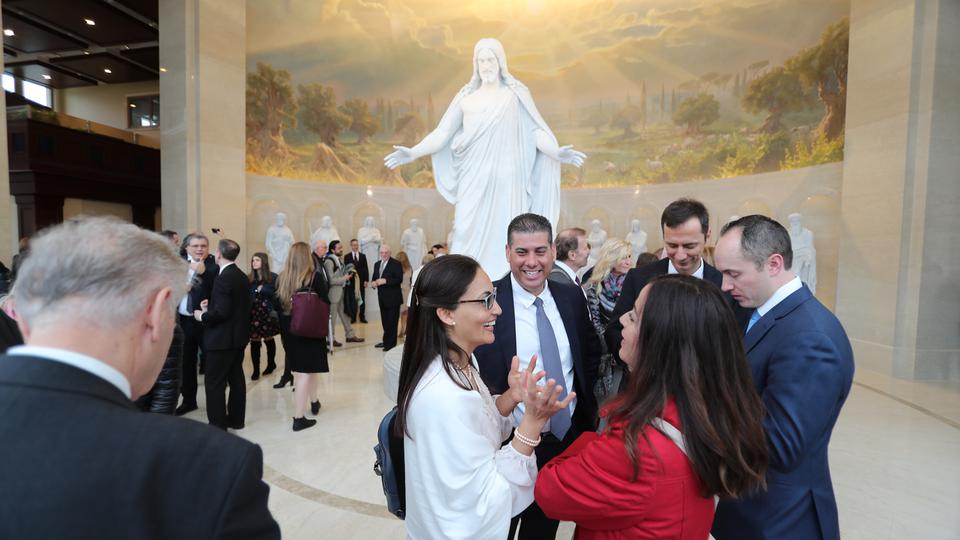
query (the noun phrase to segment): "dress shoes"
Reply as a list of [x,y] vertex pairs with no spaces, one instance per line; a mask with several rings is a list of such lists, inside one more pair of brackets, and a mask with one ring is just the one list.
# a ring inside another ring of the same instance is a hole
[[235,430],[240,430],[244,429],[245,425],[244,423],[228,423],[228,428]]
[[293,418],[293,422],[292,427],[293,431],[300,431],[308,428],[314,426],[318,421],[314,419],[307,419],[304,417],[299,418]]
[[319,400],[316,401],[312,402],[311,403],[311,413],[316,416],[319,412],[321,408],[321,404]]
[[382,342],[380,342],[375,345],[375,348],[382,348],[384,347],[384,343]]
[[290,384],[292,385],[293,381],[293,377],[292,376],[288,377],[284,377],[282,376],[280,380],[277,384],[273,385],[273,388],[278,389],[282,388],[289,383]]
[[175,413],[176,416],[182,416],[190,412],[198,409],[197,403],[187,403],[185,402],[176,408]]
[[363,324],[367,324],[368,322],[367,320],[363,319],[362,319],[359,321]]
[[260,378],[260,374],[259,370],[255,370],[252,374],[251,376],[251,380],[255,381],[259,379]]
[[363,343],[365,340],[362,338],[354,336],[355,337],[350,337],[346,338],[346,342],[351,343]]
[[336,347],[340,347],[344,345],[340,342],[335,340],[333,342],[333,346]]
[[262,376],[267,376],[274,372],[274,371],[277,367],[275,363],[268,363],[267,368],[263,371]]

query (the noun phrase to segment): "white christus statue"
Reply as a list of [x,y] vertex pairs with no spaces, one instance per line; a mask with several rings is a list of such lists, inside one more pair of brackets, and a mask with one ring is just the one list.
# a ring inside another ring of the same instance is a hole
[[547,217],[555,228],[559,216],[560,194],[560,163],[582,166],[586,155],[568,146],[561,147],[538,111],[528,89],[510,74],[502,44],[495,39],[485,38],[478,41],[474,49],[472,78],[457,94],[435,129],[413,148],[399,146],[383,160],[387,167],[394,168],[425,156],[431,156],[438,191],[455,206],[454,226],[450,252],[468,255],[476,259],[494,280],[510,271],[503,252],[507,227],[511,219],[520,213],[531,212]]
[[802,216],[798,212],[788,215],[790,237],[793,254],[792,268],[795,273],[808,287],[812,293],[816,292],[817,277],[816,270],[816,251],[814,243],[814,235],[810,230],[803,227],[801,222]]

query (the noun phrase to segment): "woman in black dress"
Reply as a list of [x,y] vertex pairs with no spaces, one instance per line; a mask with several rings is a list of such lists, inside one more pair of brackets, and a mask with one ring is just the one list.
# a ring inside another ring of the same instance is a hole
[[309,247],[305,242],[297,242],[292,245],[282,273],[278,281],[277,296],[281,307],[280,314],[280,325],[285,351],[285,361],[293,373],[295,386],[294,401],[295,415],[293,419],[293,430],[297,431],[313,426],[317,420],[305,418],[308,400],[313,415],[318,414],[320,407],[318,392],[319,373],[329,372],[327,357],[327,340],[323,338],[309,338],[290,334],[291,311],[293,294],[300,290],[313,290],[325,302],[329,303],[328,292],[329,283],[322,269],[315,271]]
[[267,357],[267,368],[262,372],[264,376],[271,374],[276,368],[275,358],[276,354],[276,344],[274,338],[279,332],[279,321],[276,316],[278,312],[276,301],[277,274],[271,272],[268,255],[258,251],[251,258],[251,270],[248,276],[250,283],[251,309],[250,324],[250,336],[251,358],[253,366],[252,380],[258,380],[260,376],[261,341],[266,345]]

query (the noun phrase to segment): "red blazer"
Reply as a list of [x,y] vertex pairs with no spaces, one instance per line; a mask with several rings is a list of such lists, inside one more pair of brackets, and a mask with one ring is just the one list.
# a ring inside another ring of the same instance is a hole
[[[535,489],[535,500],[546,515],[553,519],[576,522],[577,527],[574,539],[662,539],[705,540],[709,535],[714,515],[714,500],[700,496],[700,483],[688,459],[671,440],[649,425],[644,431],[653,446],[655,454],[643,438],[639,439],[640,473],[636,481],[632,481],[632,466],[624,448],[623,423],[613,424],[609,434],[584,433],[563,453],[548,463],[540,470]],[[682,430],[675,403],[671,400],[664,409],[663,418]]]

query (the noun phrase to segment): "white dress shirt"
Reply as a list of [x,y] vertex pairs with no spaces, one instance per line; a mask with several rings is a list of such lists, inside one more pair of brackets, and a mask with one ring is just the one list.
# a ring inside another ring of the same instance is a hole
[[[539,334],[537,327],[537,309],[534,303],[537,297],[522,288],[511,273],[510,278],[512,282],[517,353],[521,370],[526,369],[532,356],[537,354],[535,373],[545,369],[540,352]],[[552,326],[556,339],[564,375],[563,387],[568,393],[573,390],[574,378],[574,366],[571,348],[561,316],[547,284],[545,282],[543,291],[539,296],[542,300],[545,313]],[[515,409],[513,414],[515,426],[519,425],[525,408],[521,402]],[[575,409],[576,397],[569,406],[571,418]],[[544,425],[543,432],[550,431],[550,420]],[[547,377],[543,377],[540,384],[545,384]]]
[[[178,306],[178,313],[181,315],[193,317],[193,313],[188,310],[189,291],[183,298]],[[187,263],[188,261],[188,277],[187,282],[192,288],[193,280],[196,274],[192,267],[189,267],[194,261],[188,254]],[[199,306],[193,306],[198,309],[199,309]]]
[[[705,263],[702,257],[701,258],[700,265],[696,271],[692,275],[692,276],[702,280],[704,277],[704,271]],[[668,260],[668,274],[677,274],[679,273],[675,266],[673,265],[672,260]]]
[[228,262],[228,263],[222,266],[219,270],[218,275],[222,273],[224,269],[228,267],[228,266],[235,265],[235,262]]
[[577,284],[579,279],[576,272],[575,272],[565,263],[561,261],[555,261],[555,265],[566,273],[570,277],[571,281]]
[[430,363],[413,393],[407,415],[408,437],[404,437],[405,482],[407,511],[405,523],[409,539],[435,539],[501,540],[507,537],[511,518],[533,503],[537,471],[535,455],[523,456],[510,444],[500,445],[513,432],[510,419],[499,414],[493,399],[479,375],[476,360],[472,358],[474,378],[479,390],[466,390],[453,381],[444,369],[439,356]]
[[796,291],[802,289],[802,280],[798,277],[794,277],[794,278],[779,288],[775,292],[764,304],[757,308],[757,312],[761,317],[763,316]]
[[123,393],[127,398],[131,399],[131,390],[129,381],[122,373],[113,367],[95,358],[75,352],[59,348],[24,345],[9,348],[6,354],[36,357],[69,365],[87,372],[110,383]]

